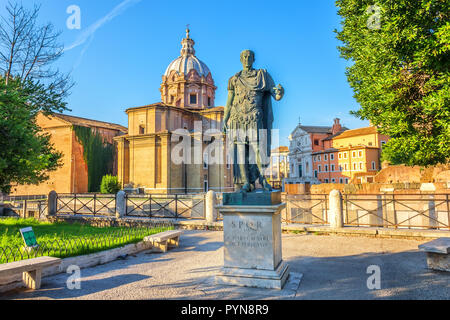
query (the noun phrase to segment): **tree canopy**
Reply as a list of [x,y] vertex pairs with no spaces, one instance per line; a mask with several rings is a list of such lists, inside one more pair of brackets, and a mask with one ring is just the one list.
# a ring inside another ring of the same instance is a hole
[[450,77],[449,70],[450,60],[449,45],[450,41],[449,0],[337,0],[338,13],[341,17],[341,30],[336,30],[337,37],[344,44],[338,48],[342,56],[353,64],[347,68],[347,78],[354,91],[354,97],[360,105],[360,109],[352,112],[357,117],[370,120],[372,124],[379,128],[379,132],[392,137],[383,149],[382,158],[394,164],[419,165],[425,166],[448,162],[450,158]]
[[41,86],[29,81],[23,83],[19,80],[11,78],[7,86],[4,78],[0,76],[0,192],[10,193],[11,183],[24,184],[36,184],[48,179],[48,172],[58,168],[62,154],[56,151],[50,141],[50,136],[42,132],[40,127],[36,123],[36,114],[41,110],[40,104],[35,102],[48,99],[52,100]]
[[39,112],[48,115],[56,111],[61,112],[67,109],[65,100],[72,85],[69,75],[63,73],[51,66],[61,55],[64,47],[57,42],[60,33],[55,31],[52,24],[38,25],[37,20],[40,7],[36,6],[30,10],[15,2],[11,1],[6,4],[6,14],[0,18],[0,192],[10,193],[11,184],[37,184],[48,179],[48,172],[55,170],[60,166],[62,154],[54,149],[50,141],[50,136],[42,131],[35,121]]

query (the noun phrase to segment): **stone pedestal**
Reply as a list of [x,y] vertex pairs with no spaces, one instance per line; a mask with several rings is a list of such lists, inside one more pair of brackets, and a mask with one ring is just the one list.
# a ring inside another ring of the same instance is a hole
[[221,284],[263,288],[282,289],[289,275],[289,267],[282,259],[281,228],[281,217],[280,213],[286,204],[276,204],[272,205],[224,205],[216,207],[223,216],[224,244],[224,266],[216,277],[216,283]]

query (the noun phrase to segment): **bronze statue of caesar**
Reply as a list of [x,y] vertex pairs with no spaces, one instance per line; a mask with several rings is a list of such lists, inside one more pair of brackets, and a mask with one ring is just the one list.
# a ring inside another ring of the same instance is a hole
[[269,164],[271,148],[271,133],[273,117],[271,97],[278,101],[284,97],[284,89],[280,84],[276,87],[270,74],[265,69],[252,69],[255,58],[254,52],[245,49],[239,56],[244,69],[229,79],[228,96],[224,117],[224,131],[227,135],[229,150],[233,155],[233,171],[235,188],[243,192],[250,192],[254,190],[256,181],[260,183],[265,191],[273,191],[264,176],[264,170]]

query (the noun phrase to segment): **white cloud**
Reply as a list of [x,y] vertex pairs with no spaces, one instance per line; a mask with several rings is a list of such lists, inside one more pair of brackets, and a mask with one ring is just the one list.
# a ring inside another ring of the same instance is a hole
[[[141,1],[142,0],[124,0],[106,15],[84,30],[76,40],[70,45],[64,49],[65,52],[73,49],[83,44],[88,40],[91,39],[88,44],[92,42],[95,32],[105,24],[124,12],[131,6]],[[83,50],[82,55],[87,50],[87,46]]]

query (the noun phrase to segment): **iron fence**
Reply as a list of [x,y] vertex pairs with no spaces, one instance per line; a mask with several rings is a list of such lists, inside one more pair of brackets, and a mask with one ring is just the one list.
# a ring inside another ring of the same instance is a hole
[[[281,213],[281,218],[283,223],[308,224],[316,224],[325,225],[329,224],[328,219],[328,195],[324,194],[306,195],[292,195],[282,194],[282,202],[286,203],[286,208],[283,209]],[[216,193],[216,204],[222,203],[223,195],[220,193]],[[223,217],[219,211],[218,216],[219,221],[223,220]]]
[[316,224],[325,225],[329,224],[328,217],[328,194],[309,194],[307,195],[283,195],[282,201],[286,203],[286,208],[281,211],[281,218],[283,223],[312,224]]
[[355,195],[345,194],[343,198],[344,224],[350,226],[382,227],[387,228],[431,229],[445,229],[450,230],[450,223],[449,194],[389,194]]
[[45,200],[47,199],[47,195],[19,195],[17,196],[3,195],[0,199],[1,200],[5,202],[14,202],[26,200]]
[[[33,218],[40,219],[45,217],[47,212],[47,204],[48,206],[47,200],[37,196],[34,200],[31,196],[29,199],[23,199],[21,196],[19,199],[12,197],[3,203],[7,203],[9,205],[8,207],[14,214],[23,218]],[[37,199],[41,198],[41,200]]]
[[34,258],[42,256],[49,256],[63,258],[93,253],[104,250],[116,248],[124,245],[141,241],[144,237],[175,228],[168,221],[163,223],[154,223],[150,226],[146,227],[126,228],[105,233],[88,236],[64,239],[60,239],[41,241],[38,240],[38,247],[28,248],[21,246],[10,246],[0,247],[0,264]]
[[201,219],[205,219],[206,215],[205,208],[205,200],[206,194],[202,193],[201,194],[183,195],[185,194],[166,195],[168,194],[160,195],[155,194],[141,195],[126,195],[126,216],[137,217],[170,218]]
[[[344,194],[342,213],[345,226],[349,226],[390,228],[435,229],[450,230],[450,219],[449,194]],[[206,193],[196,194],[150,194],[142,195],[126,194],[125,199],[126,203],[125,216],[132,217],[202,219],[206,219]],[[292,195],[284,193],[281,200],[287,204],[281,215],[283,223],[311,224],[328,225],[329,194]],[[90,194],[57,194],[57,214],[114,216],[116,212],[116,195]],[[14,210],[24,217],[42,218],[46,215],[47,207],[47,201],[46,196],[22,196],[20,197],[9,197],[9,203],[14,204]],[[222,193],[216,193],[216,204],[222,203]],[[219,213],[218,219],[223,220]]]
[[97,215],[108,216],[115,215],[116,209],[116,195],[112,194],[111,195],[105,194],[57,194],[57,214],[88,215]]

